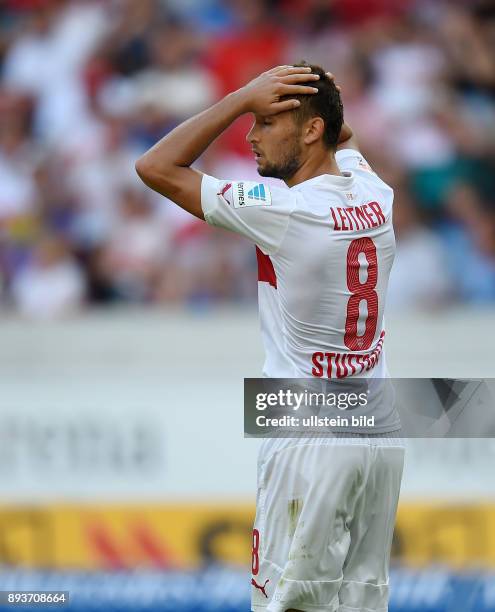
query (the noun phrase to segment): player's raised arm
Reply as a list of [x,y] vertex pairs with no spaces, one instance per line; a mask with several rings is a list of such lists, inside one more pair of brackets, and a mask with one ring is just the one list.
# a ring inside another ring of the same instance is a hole
[[344,122],[339,138],[336,149],[337,151],[347,149],[353,149],[359,152],[359,147],[356,136],[354,134],[351,128],[348,124]]
[[[340,134],[337,145],[336,150],[353,149],[359,151],[359,147],[357,139],[352,129],[349,124],[344,121]],[[333,81],[335,81],[335,76],[330,72],[326,72],[327,77]],[[336,86],[339,91],[341,90],[340,86],[336,85]]]
[[267,117],[285,111],[293,109],[300,105],[300,101],[289,96],[318,93],[317,89],[307,85],[308,81],[318,80],[319,76],[311,73],[311,67],[280,66],[262,74],[242,88],[230,94],[209,109],[184,122],[164,137],[139,159],[136,164],[136,170],[141,179],[151,188],[172,200],[187,211],[204,220],[201,202],[201,174],[190,167],[212,142],[239,116],[248,112]]

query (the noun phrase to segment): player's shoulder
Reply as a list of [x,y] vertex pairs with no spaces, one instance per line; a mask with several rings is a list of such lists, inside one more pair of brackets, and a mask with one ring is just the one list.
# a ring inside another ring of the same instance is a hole
[[393,189],[375,170],[366,159],[362,153],[356,149],[344,149],[338,150],[335,157],[340,170],[353,172],[356,182],[367,183],[388,193],[393,196]]

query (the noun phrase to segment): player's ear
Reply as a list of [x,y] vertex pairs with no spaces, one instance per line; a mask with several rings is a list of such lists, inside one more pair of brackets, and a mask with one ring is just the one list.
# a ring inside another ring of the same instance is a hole
[[304,142],[308,145],[321,139],[323,135],[325,126],[322,118],[317,116],[308,120],[305,126],[304,133]]

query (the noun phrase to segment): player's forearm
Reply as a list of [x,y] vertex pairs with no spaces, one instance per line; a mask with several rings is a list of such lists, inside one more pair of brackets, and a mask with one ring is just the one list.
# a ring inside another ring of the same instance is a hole
[[343,149],[354,149],[359,152],[359,145],[356,137],[349,124],[344,122],[344,124],[340,133],[339,140],[337,144],[337,151],[341,151]]
[[233,92],[210,108],[182,123],[158,142],[137,161],[136,168],[141,176],[150,173],[157,173],[165,174],[175,167],[189,167],[226,128],[238,117],[246,111],[243,97],[240,92]]
[[356,138],[351,127],[346,123],[344,121],[341,131],[337,145],[337,150],[352,149],[359,150],[359,146]]
[[319,75],[311,73],[311,67],[280,66],[262,74],[237,91],[229,95],[212,107],[180,125],[156,144],[136,162],[136,171],[146,185],[173,201],[186,210],[200,219],[204,218],[201,200],[202,175],[190,166],[221,133],[238,117],[248,111],[263,117],[294,109],[300,105],[300,101],[289,96],[318,93],[317,89],[306,84],[319,79]]
[[354,136],[352,129],[346,122],[344,122],[341,130],[338,143],[339,145],[344,143]]
[[248,111],[265,116],[293,109],[300,105],[300,101],[289,97],[304,94],[316,94],[318,89],[310,86],[311,81],[319,80],[319,75],[311,73],[311,67],[280,66],[262,74],[237,91],[227,96],[211,108],[183,123],[162,139],[137,161],[136,170],[143,180],[155,188],[160,183],[162,193],[168,190],[168,173],[189,167],[220,134],[238,117]]

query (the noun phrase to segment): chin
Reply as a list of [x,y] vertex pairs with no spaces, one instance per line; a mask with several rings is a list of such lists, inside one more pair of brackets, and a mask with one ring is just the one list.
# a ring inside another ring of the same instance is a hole
[[265,177],[273,177],[274,175],[274,168],[266,165],[262,165],[258,164],[257,171],[260,176]]
[[262,167],[258,166],[257,170],[259,175],[266,178],[269,177],[284,180],[285,176],[280,172],[278,168],[271,166],[264,166]]
[[256,160],[257,170],[259,174],[263,174],[262,173],[266,167],[265,164],[261,161]]
[[259,175],[263,177],[269,177],[279,179],[284,181],[289,179],[293,176],[300,166],[299,157],[294,156],[277,165],[268,163],[265,159],[263,165],[258,164],[257,170]]

